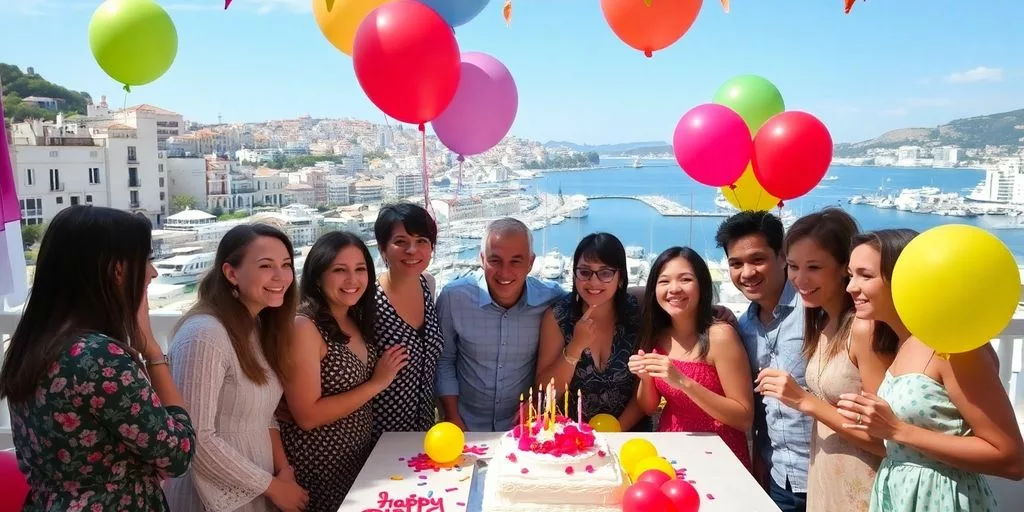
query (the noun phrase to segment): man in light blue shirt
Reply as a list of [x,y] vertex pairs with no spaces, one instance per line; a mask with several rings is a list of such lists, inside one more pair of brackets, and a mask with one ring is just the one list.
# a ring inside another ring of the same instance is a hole
[[485,233],[481,255],[483,278],[467,277],[448,283],[439,294],[436,306],[445,342],[436,375],[436,392],[440,399],[446,420],[470,431],[501,432],[511,429],[518,419],[519,395],[527,392],[534,383],[541,319],[549,305],[566,293],[555,283],[542,281],[529,276],[535,257],[532,250],[532,234],[528,227],[517,219],[505,218],[492,222]]
[[[726,219],[719,228],[716,238],[717,245],[726,251],[732,283],[752,302],[739,321],[739,333],[745,346],[754,377],[764,368],[775,368],[788,372],[799,384],[804,385],[806,362],[802,355],[804,336],[804,308],[800,298],[786,278],[785,258],[781,253],[785,230],[779,218],[767,212],[744,211]],[[783,512],[803,512],[806,507],[807,474],[810,452],[812,419],[772,398],[755,395],[754,450],[755,476],[759,478],[759,465],[769,473],[768,494]]]

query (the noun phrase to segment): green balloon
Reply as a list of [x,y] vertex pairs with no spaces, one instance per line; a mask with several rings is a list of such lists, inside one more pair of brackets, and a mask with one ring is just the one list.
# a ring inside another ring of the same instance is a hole
[[752,135],[771,117],[785,111],[785,105],[781,94],[774,84],[762,77],[755,75],[740,75],[729,80],[717,90],[713,99],[714,103],[728,106],[742,117],[748,126]]
[[176,56],[178,41],[176,29],[170,16],[163,8],[152,0],[106,0],[95,10],[89,25],[89,44],[95,59],[102,69],[112,78],[127,87],[147,84],[161,77],[171,66]]

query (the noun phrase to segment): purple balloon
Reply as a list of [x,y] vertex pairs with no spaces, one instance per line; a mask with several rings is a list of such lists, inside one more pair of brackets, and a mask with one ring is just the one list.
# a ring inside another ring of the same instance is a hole
[[673,146],[676,159],[682,169],[696,181],[709,186],[719,187],[733,184],[745,171],[752,157],[753,145],[749,128],[741,116],[727,106],[716,104],[703,104],[692,109],[682,116],[675,129],[673,139]]
[[436,135],[445,146],[458,155],[465,156],[482,153],[497,145],[509,131],[514,121],[518,106],[518,95],[515,81],[507,68],[499,61],[490,55],[479,52],[463,52],[461,56],[461,77],[456,93],[450,104],[431,124]]

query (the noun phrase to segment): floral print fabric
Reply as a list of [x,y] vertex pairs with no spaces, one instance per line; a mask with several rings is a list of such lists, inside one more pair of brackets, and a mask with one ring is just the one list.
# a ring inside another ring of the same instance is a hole
[[174,406],[163,407],[140,365],[114,339],[93,332],[78,339],[53,363],[40,381],[33,399],[25,403],[11,403],[12,431],[19,467],[26,476],[31,489],[24,511],[139,511],[168,510],[160,484],[162,479],[183,474],[191,463],[196,433],[185,410]]

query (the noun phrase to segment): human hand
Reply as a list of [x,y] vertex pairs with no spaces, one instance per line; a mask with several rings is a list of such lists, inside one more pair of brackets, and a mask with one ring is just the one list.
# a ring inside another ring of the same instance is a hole
[[284,512],[303,512],[308,504],[308,492],[295,482],[276,477],[272,481],[265,494],[273,503],[277,508]]
[[722,322],[731,324],[735,326],[738,322],[738,321],[733,311],[726,307],[721,305],[714,305],[713,310],[714,320],[718,322]]
[[639,350],[637,354],[631,355],[628,360],[628,368],[631,373],[642,377],[647,376],[646,371],[645,353],[643,350]]
[[838,412],[854,423],[842,425],[851,430],[862,430],[872,437],[883,440],[892,439],[907,425],[897,417],[887,402],[874,394],[863,391],[859,394],[847,393],[841,394],[838,404]]
[[772,368],[765,368],[759,372],[754,381],[755,385],[754,391],[760,393],[764,396],[775,398],[787,406],[802,412],[802,408],[809,394],[788,372]]
[[567,352],[574,357],[578,357],[584,352],[589,349],[596,336],[596,323],[591,317],[593,308],[584,304],[585,311],[582,316],[576,323],[574,327],[572,340],[567,348]]
[[378,383],[383,388],[387,388],[393,381],[399,371],[407,365],[409,356],[406,347],[399,345],[395,345],[384,352],[378,361],[376,365],[371,379]]
[[688,379],[672,362],[668,355],[656,353],[649,353],[644,355],[644,370],[650,377],[663,379],[666,383],[675,388],[682,389],[685,383]]

